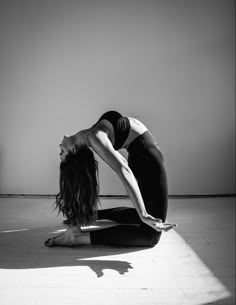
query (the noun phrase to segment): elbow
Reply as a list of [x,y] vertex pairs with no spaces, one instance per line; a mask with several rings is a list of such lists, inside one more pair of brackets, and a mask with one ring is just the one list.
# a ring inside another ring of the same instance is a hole
[[131,176],[133,176],[132,170],[130,169],[128,165],[126,165],[128,166],[124,165],[122,166],[118,169],[117,170],[116,172],[121,179],[125,178],[126,179]]

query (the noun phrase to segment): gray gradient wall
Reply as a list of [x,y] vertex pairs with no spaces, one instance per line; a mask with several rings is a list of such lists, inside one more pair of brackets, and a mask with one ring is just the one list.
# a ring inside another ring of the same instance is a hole
[[[233,193],[235,189],[235,148],[234,51],[234,1],[228,0],[171,0],[116,1],[28,0],[0,0],[0,26],[1,44],[0,65],[1,81],[0,100],[1,104],[0,121],[0,193],[39,193],[52,194],[58,191],[59,142],[64,134],[71,134],[94,123],[104,111],[112,109],[119,110],[125,115],[137,117],[148,126],[158,141],[165,157],[169,180],[169,194]],[[100,162],[101,194],[124,194],[125,190],[116,176],[108,167]]]

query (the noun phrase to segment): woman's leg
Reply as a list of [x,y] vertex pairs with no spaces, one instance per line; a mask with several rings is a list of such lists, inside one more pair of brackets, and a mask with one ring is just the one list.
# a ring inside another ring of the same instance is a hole
[[[148,133],[147,136],[140,137],[129,152],[129,165],[133,172],[136,178],[148,213],[157,218],[160,218],[165,221],[167,209],[167,183],[166,174],[161,153],[153,141],[153,140]],[[122,224],[108,228],[84,233],[78,232],[78,228],[74,231],[69,228],[68,236],[72,233],[74,239],[75,245],[81,244],[80,241],[80,234],[87,234],[82,236],[81,235],[81,240],[84,239],[94,245],[131,246],[151,247],[157,244],[160,238],[161,234],[147,225],[142,223],[135,209],[129,208],[116,208],[112,209],[102,210],[98,211],[98,219],[107,219],[119,222]],[[61,241],[63,242],[67,244],[67,240]],[[75,233],[77,234],[75,239],[74,237]]]
[[49,247],[60,246],[64,246],[69,247],[83,245],[89,245],[91,244],[89,232],[82,232],[78,226],[71,226],[63,233],[56,236],[45,241],[45,246]]
[[168,203],[168,190],[166,170],[165,171],[164,162],[160,159],[159,150],[155,146],[148,149],[149,155],[143,160],[130,160],[129,164],[137,180],[147,212],[152,216],[160,219],[164,222],[166,219]]
[[[167,179],[162,156],[152,137],[148,134],[138,139],[138,140],[129,152],[129,165],[133,172],[136,178],[148,213],[157,218],[161,218],[164,222],[166,218],[168,197],[167,190]],[[141,222],[135,209],[131,209],[131,211],[139,221],[139,225],[121,225],[105,229],[90,232],[91,243],[95,245],[102,244],[120,246],[139,246],[148,247],[153,246],[158,243],[161,234],[147,225]],[[125,224],[129,218],[128,211],[124,210],[120,212],[122,217],[118,221],[122,224],[121,220],[125,219]],[[119,210],[113,215],[112,210],[104,211],[104,214],[108,213],[109,219],[116,221],[115,216],[119,215]]]
[[108,228],[94,231],[90,231],[90,239],[92,245],[108,245],[122,247],[152,247],[158,243],[161,233],[154,230],[150,227],[144,224],[140,225],[121,225],[115,226]]
[[[136,209],[127,207],[116,207],[118,208],[102,209],[97,211],[97,219],[99,220],[104,219],[114,221],[122,224],[137,224],[141,223],[141,221]],[[63,223],[67,225],[70,225],[70,222],[68,220],[64,220]]]
[[75,226],[68,228],[66,232],[55,237],[49,239],[45,242],[45,246],[49,247],[60,246],[64,246],[68,247],[84,245],[106,245],[124,247],[151,247],[157,244],[161,234],[160,232],[157,232],[148,226],[144,224],[142,225],[119,225],[104,229],[93,231],[81,232],[79,227]]
[[115,208],[106,209],[98,210],[97,213],[97,218],[98,220],[103,219],[105,219],[117,222],[121,224],[141,224],[141,220],[135,208],[122,207],[119,207]]
[[126,246],[124,247],[152,247],[156,245],[160,239],[161,233],[154,230],[142,222],[141,221],[137,212],[134,208],[119,207],[110,209],[98,210],[98,219],[106,219],[118,222],[118,224],[109,228],[102,229],[94,231],[81,232],[79,227],[74,226],[67,229],[67,231],[53,238],[48,239],[44,244],[49,247],[56,246],[76,246],[88,244],[97,245]]
[[[152,232],[144,234],[143,230],[138,227],[142,223],[137,212],[135,208],[121,207],[108,209],[98,210],[97,216],[98,220],[104,219],[111,220],[117,222],[117,226],[113,226],[109,228],[101,229],[93,231],[82,232],[79,227],[73,226],[69,227],[64,233],[60,234],[53,238],[48,239],[44,244],[49,247],[58,246],[75,246],[89,244],[97,244],[122,246],[151,246],[150,243],[143,243],[143,240],[150,241],[148,234],[152,233]],[[151,243],[155,242],[152,237],[151,237]],[[121,224],[127,224],[125,225],[119,225]],[[121,236],[123,236],[121,241]]]

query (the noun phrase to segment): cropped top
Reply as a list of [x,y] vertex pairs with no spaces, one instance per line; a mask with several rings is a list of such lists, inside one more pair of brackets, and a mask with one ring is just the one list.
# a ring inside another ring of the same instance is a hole
[[113,111],[108,111],[101,116],[97,123],[104,119],[109,121],[112,125],[114,130],[114,135],[115,139],[114,148],[115,150],[119,150],[125,142],[128,137],[130,129],[130,123],[128,118],[127,117],[123,117],[119,112]]

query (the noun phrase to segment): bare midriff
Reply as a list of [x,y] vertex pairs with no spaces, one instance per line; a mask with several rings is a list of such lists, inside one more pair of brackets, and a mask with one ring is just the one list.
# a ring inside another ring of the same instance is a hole
[[137,119],[129,117],[128,118],[130,122],[130,131],[128,137],[125,142],[122,146],[122,148],[127,148],[137,137],[141,135],[148,130],[146,126],[141,122]]

